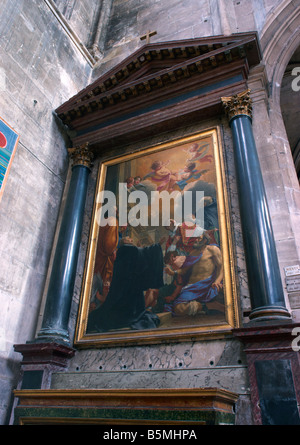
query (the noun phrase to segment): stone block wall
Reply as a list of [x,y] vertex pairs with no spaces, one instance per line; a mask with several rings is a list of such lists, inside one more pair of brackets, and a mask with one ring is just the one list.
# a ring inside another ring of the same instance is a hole
[[103,1],[95,0],[52,0],[56,5],[58,10],[64,17],[83,43],[87,46],[91,45],[93,34],[94,28],[99,17],[100,12],[102,7]]
[[272,1],[268,0],[187,0],[183,2],[179,0],[150,0],[146,2],[133,0],[113,0],[111,8],[109,26],[105,35],[105,39],[102,43],[105,49],[104,56],[98,63],[98,69],[94,69],[94,78],[98,76],[144,44],[145,40],[141,42],[140,37],[148,31],[157,31],[156,35],[151,38],[151,42],[163,42],[175,40],[204,37],[223,34],[227,35],[241,32],[256,31],[261,32],[267,18],[280,5],[281,0]]
[[[280,16],[278,10],[289,3],[296,12],[297,1],[279,0],[173,0],[125,0],[3,0],[0,15],[0,114],[20,135],[20,140],[0,208],[0,391],[2,395],[0,405],[0,423],[7,423],[12,391],[17,377],[20,357],[13,352],[13,345],[31,340],[35,333],[59,211],[59,207],[65,186],[68,168],[67,155],[68,136],[53,114],[53,110],[143,45],[140,37],[149,30],[158,31],[150,42],[159,42],[257,30],[263,37],[266,24]],[[77,387],[78,372],[85,373],[87,387],[104,378],[118,377],[121,386],[127,377],[127,372],[149,379],[145,372],[151,369],[167,379],[165,371],[176,372],[182,385],[186,385],[185,377],[195,370],[195,385],[218,385],[237,391],[241,396],[240,423],[251,423],[245,359],[237,341],[215,341],[210,342],[152,346],[136,348],[79,351],[69,366]],[[293,250],[293,262],[297,260],[294,223],[288,234],[282,223],[282,207],[288,219],[291,206],[285,195],[285,189],[292,167],[291,162],[287,170],[282,169],[282,158],[286,159],[288,149],[282,150],[284,127],[281,117],[270,112],[264,90],[263,96],[255,104],[255,135],[271,210],[281,268],[289,262],[288,254]],[[246,314],[250,306],[239,217],[230,131],[225,120],[219,120],[223,134],[237,263],[237,271],[242,314]],[[91,175],[86,207],[85,223],[70,321],[70,334],[74,336],[97,172],[96,165]],[[94,69],[82,46],[89,47],[93,43],[97,28],[102,56]],[[58,374],[52,383],[56,387],[65,387],[64,377]],[[183,136],[182,130],[176,134],[164,135],[165,139]],[[208,128],[212,123],[206,122],[199,124],[199,131]],[[142,147],[127,147],[127,151]],[[278,19],[278,27],[285,24]]]
[[13,352],[13,345],[33,338],[42,297],[61,198],[65,184],[68,165],[66,148],[69,138],[53,114],[53,110],[88,84],[91,68],[89,64],[70,40],[46,2],[38,0],[4,0],[1,5],[0,37],[0,110],[0,116],[21,136],[0,206],[0,391],[2,395],[0,405],[0,424],[7,421],[7,410],[11,401],[11,391],[17,375],[20,356]]

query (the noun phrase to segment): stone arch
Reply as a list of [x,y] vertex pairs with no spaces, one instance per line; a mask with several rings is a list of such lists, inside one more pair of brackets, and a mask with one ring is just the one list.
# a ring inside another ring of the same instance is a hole
[[[287,167],[288,165],[296,172],[296,165],[295,152],[293,157],[292,151],[295,147],[291,147],[289,142],[288,131],[284,122],[281,100],[281,95],[283,80],[287,67],[294,54],[300,47],[300,5],[298,1],[292,0],[284,0],[280,5],[272,10],[262,31],[260,39],[267,78],[269,82],[269,99],[270,119],[273,115],[273,128],[275,133],[286,141],[285,147],[289,146],[289,150],[285,150]],[[299,191],[299,186],[297,176],[292,174],[293,179],[289,183],[284,185]]]
[[299,128],[300,112],[300,90],[299,85],[300,75],[300,44],[287,65],[282,81],[281,88],[281,112],[285,126],[289,142],[298,179],[300,182],[300,132]]
[[[267,81],[269,85],[265,119],[269,118],[269,141],[267,145],[258,142],[260,153],[262,157],[266,154],[269,166],[264,173],[269,202],[283,283],[285,279],[283,270],[285,266],[299,264],[300,250],[300,235],[299,230],[300,218],[299,213],[300,193],[298,180],[291,149],[281,109],[281,91],[284,75],[289,62],[300,44],[300,5],[298,1],[292,0],[283,0],[280,5],[272,10],[260,35],[260,40]],[[295,320],[300,320],[300,307],[299,298],[287,292],[288,301]]]
[[284,0],[270,15],[266,22],[265,26],[262,31],[260,39],[266,68],[266,72],[270,83],[270,90],[271,96],[275,104],[280,107],[280,88],[285,69],[292,56],[300,44],[300,4],[293,0]]

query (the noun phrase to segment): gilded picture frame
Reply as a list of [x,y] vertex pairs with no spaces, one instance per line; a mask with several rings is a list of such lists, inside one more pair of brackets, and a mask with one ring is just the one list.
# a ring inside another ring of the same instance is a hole
[[[223,337],[239,326],[239,314],[235,276],[235,266],[221,137],[218,127],[105,161],[100,164],[97,184],[75,336],[75,344],[79,347],[106,347],[120,345],[159,343]],[[162,192],[171,198],[168,203],[162,200]],[[147,195],[148,201],[142,201]]]

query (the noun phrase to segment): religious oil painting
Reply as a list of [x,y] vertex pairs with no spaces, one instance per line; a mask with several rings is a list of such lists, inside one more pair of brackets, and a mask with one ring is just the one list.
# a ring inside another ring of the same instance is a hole
[[101,164],[95,197],[91,230],[81,297],[76,337],[77,344],[88,345],[92,343],[106,346],[120,344],[148,344],[168,341],[179,341],[206,336],[225,334],[238,325],[238,319],[230,223],[221,140],[218,127],[210,130],[105,161]]
[[2,119],[0,117],[0,202],[3,195],[4,189],[8,176],[15,153],[19,138],[18,134]]

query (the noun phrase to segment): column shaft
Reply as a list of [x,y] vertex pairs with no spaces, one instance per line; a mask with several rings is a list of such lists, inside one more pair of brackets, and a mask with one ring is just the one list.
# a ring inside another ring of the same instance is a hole
[[87,189],[89,173],[90,171],[86,163],[78,163],[72,167],[72,174],[69,188],[64,210],[51,272],[47,294],[42,326],[38,335],[37,341],[62,341],[69,344],[68,325],[74,287],[79,249],[80,245],[84,211]]
[[[252,128],[251,118],[246,108],[247,95],[237,95],[230,102],[228,97],[225,105],[236,112],[230,113],[230,124],[233,136],[235,161],[242,227],[245,249],[246,260],[252,308],[250,319],[265,320],[286,318],[290,316],[285,304],[275,243],[262,175]],[[242,102],[242,108],[236,105]]]

